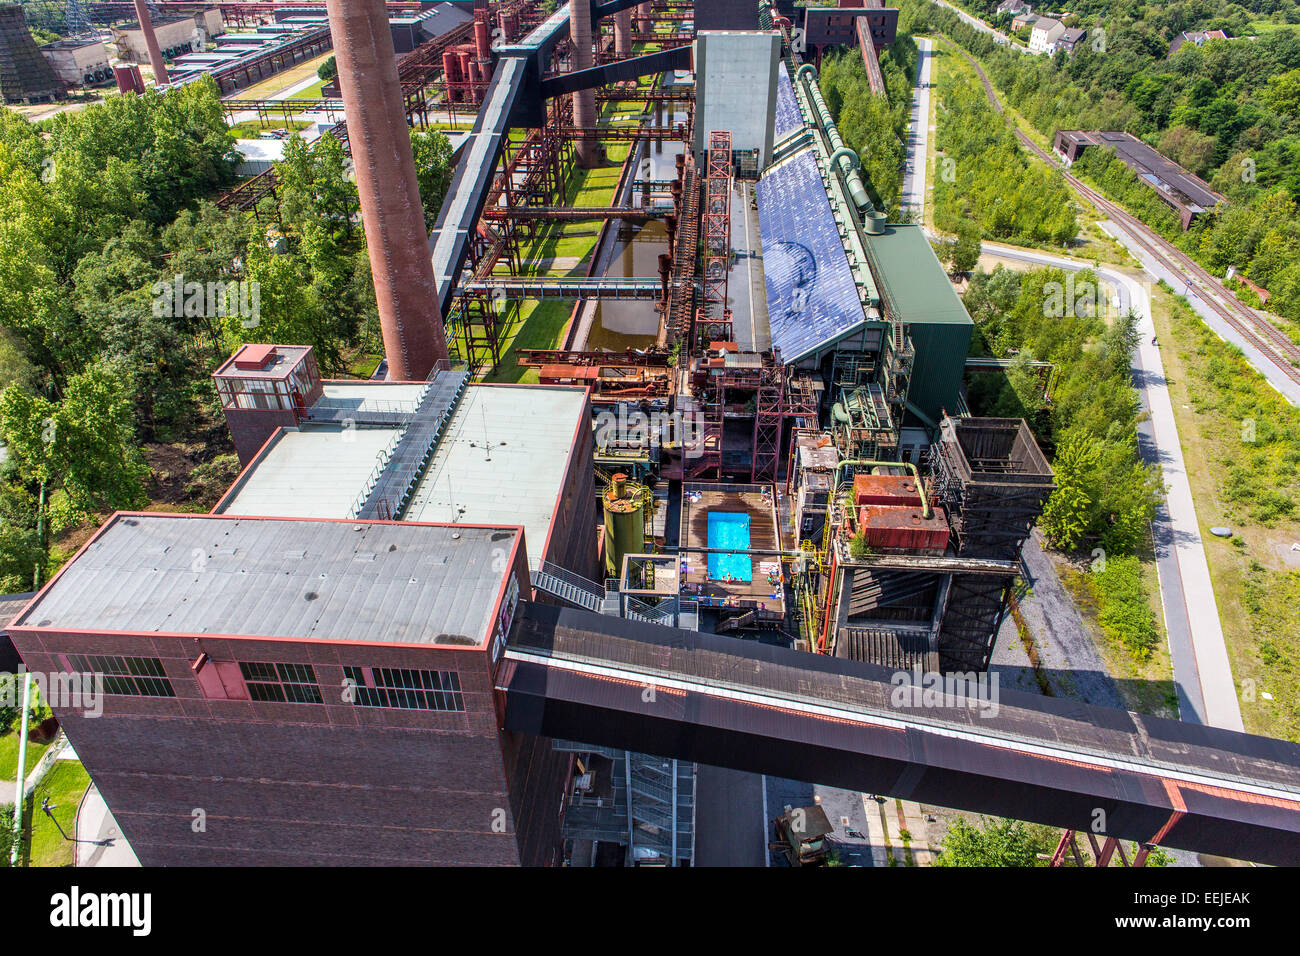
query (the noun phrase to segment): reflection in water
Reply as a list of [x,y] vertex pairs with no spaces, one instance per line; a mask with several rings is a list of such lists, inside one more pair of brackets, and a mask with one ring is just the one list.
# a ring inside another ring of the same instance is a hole
[[[598,304],[586,347],[590,350],[621,350],[629,348],[645,348],[656,344],[659,326],[659,313],[654,302],[644,301],[607,301]],[[658,255],[668,252],[666,228],[662,221],[651,221],[640,227],[629,227],[634,234],[631,241],[622,243],[606,273],[608,277],[624,278],[658,276]]]

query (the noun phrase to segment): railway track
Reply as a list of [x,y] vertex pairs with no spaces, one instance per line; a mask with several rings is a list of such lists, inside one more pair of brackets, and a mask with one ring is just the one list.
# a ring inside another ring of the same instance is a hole
[[[1251,343],[1289,379],[1300,384],[1300,347],[1278,328],[1239,302],[1203,267],[1114,202],[1063,169],[1050,153],[1042,148],[1017,127],[1012,126],[1022,145],[1051,166],[1059,170],[1076,194],[1123,227],[1150,256],[1175,274],[1183,276],[1189,284],[1196,283],[1203,294],[1199,297],[1213,311]],[[996,112],[1003,114],[1004,108],[984,70],[964,49],[960,51],[975,69]]]

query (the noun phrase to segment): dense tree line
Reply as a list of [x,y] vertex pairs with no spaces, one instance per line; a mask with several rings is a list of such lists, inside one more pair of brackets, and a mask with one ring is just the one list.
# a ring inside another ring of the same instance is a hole
[[[297,136],[287,140],[276,194],[265,199],[258,214],[219,210],[211,201],[234,183],[238,159],[214,83],[206,79],[175,90],[121,96],[35,124],[8,110],[0,113],[0,438],[9,453],[0,475],[0,588],[9,592],[31,586],[49,570],[51,542],[61,532],[105,511],[146,505],[144,446],[197,440],[215,454],[228,449],[210,374],[240,342],[288,342],[312,345],[324,375],[345,373],[357,352],[376,350],[379,339],[373,289],[356,192],[341,141],[327,134],[310,147]],[[447,186],[450,150],[442,133],[413,134],[427,210],[437,211]]]
[[[1178,0],[1172,3],[1140,3],[1135,0],[1096,0],[1072,5],[1072,23],[1092,30],[1093,40],[1078,45],[1072,55],[1029,56],[1004,49],[929,0],[903,0],[901,23],[940,30],[981,59],[1000,94],[1047,137],[1063,128],[1120,129],[1132,132],[1210,182],[1230,203],[1201,218],[1184,234],[1160,201],[1141,194],[1137,180],[1101,156],[1082,165],[1079,172],[1111,191],[1150,224],[1220,275],[1231,265],[1271,292],[1269,308],[1300,322],[1300,138],[1300,29],[1282,25],[1300,23],[1300,8],[1291,0],[1255,0],[1226,4],[1210,0]],[[1223,29],[1231,36],[1252,38],[1185,43],[1171,56],[1170,43],[1181,31]],[[966,0],[967,7],[986,14],[997,6],[991,0]]]
[[939,153],[934,176],[935,226],[960,237],[974,225],[988,238],[1022,244],[1068,244],[1078,233],[1075,205],[1060,173],[1029,162],[1013,131],[989,104],[981,84],[967,75],[946,69],[940,77],[936,149]]
[[905,158],[912,89],[916,68],[917,48],[910,36],[900,34],[898,41],[885,52],[880,61],[887,94],[872,94],[860,51],[855,47],[845,47],[823,59],[819,85],[845,142],[859,154],[872,202],[885,211],[892,211],[898,206],[902,184],[902,165]]

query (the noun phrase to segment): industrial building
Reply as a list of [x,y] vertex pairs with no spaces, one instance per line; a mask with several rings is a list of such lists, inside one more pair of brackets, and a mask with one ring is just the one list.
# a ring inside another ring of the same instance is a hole
[[1225,197],[1217,193],[1202,179],[1186,170],[1128,132],[1110,131],[1058,130],[1053,146],[1055,151],[1067,164],[1075,162],[1089,147],[1112,151],[1118,159],[1151,188],[1156,196],[1176,213],[1184,230],[1200,215],[1227,201]]
[[[151,25],[165,59],[171,60],[192,52],[208,40],[224,34],[224,24],[219,9],[212,8],[196,14],[184,16],[171,16],[152,20]],[[150,57],[144,29],[138,20],[112,26],[112,35],[119,57],[129,62],[149,62]]]
[[60,79],[69,87],[93,87],[114,81],[114,73],[105,43],[98,39],[69,39],[46,44],[40,48]]
[[[1002,717],[898,702],[890,682],[900,671],[973,677],[988,668],[1024,543],[1053,487],[1052,471],[1023,420],[971,418],[962,385],[973,324],[919,227],[890,222],[793,41],[793,16],[819,23],[824,46],[853,44],[874,60],[898,16],[876,2],[806,10],[765,2],[703,4],[576,0],[549,14],[529,0],[503,0],[400,57],[389,10],[378,0],[331,1],[327,8],[366,233],[387,363],[384,379],[325,381],[305,344],[248,343],[213,374],[242,472],[210,515],[117,514],[17,616],[8,632],[30,668],[103,674],[109,691],[102,719],[58,716],[143,864],[696,864],[697,767],[702,764],[817,781],[1082,829],[1101,805],[1119,837],[1291,862],[1300,815],[1295,746],[1007,693]],[[476,111],[433,234],[426,234],[407,132],[436,100]],[[570,320],[555,348],[513,350],[538,385],[483,382],[510,349],[503,302],[570,302]],[[541,223],[596,222],[595,250],[566,274],[549,273],[529,250]],[[609,207],[575,207],[567,200],[576,170],[609,163],[608,143],[629,143]],[[232,194],[227,209],[271,193],[274,174]]]

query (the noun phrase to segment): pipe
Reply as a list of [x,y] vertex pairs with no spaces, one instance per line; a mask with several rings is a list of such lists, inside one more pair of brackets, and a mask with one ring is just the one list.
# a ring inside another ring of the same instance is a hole
[[797,71],[796,78],[803,83],[816,112],[819,124],[829,140],[834,151],[831,158],[832,167],[838,169],[852,200],[859,211],[865,215],[875,211],[860,174],[861,163],[857,153],[845,145],[817,84],[817,69],[810,64],[805,64]]
[[874,460],[846,459],[838,463],[834,471],[833,490],[831,504],[835,501],[833,496],[839,492],[841,469],[847,466],[888,467],[903,467],[909,469],[913,475],[922,505],[924,518],[928,520],[934,517],[934,512],[927,495],[917,467],[914,463],[905,462]]
[[18,745],[13,823],[14,831],[14,841],[11,848],[10,861],[11,867],[17,867],[22,831],[22,810],[25,799],[25,773],[26,748],[29,725],[30,697],[32,683],[30,674],[23,670],[23,698]]

